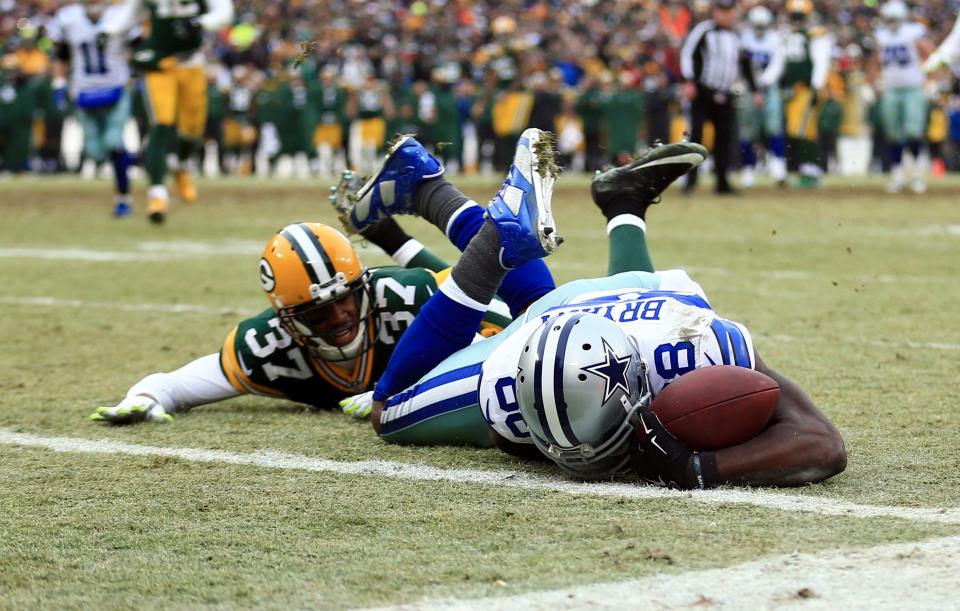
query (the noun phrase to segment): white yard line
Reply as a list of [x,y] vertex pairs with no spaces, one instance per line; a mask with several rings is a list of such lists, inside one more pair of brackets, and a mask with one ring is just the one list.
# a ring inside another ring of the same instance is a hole
[[252,315],[261,310],[247,308],[215,307],[193,304],[128,303],[112,302],[100,302],[70,299],[62,299],[44,296],[25,296],[21,297],[0,295],[0,304],[15,305],[78,308],[83,308],[140,312],[187,313],[200,313],[220,315],[226,314],[247,315]]
[[67,261],[102,262],[132,262],[155,261],[169,261],[183,259],[184,256],[173,253],[122,251],[111,251],[75,248],[67,249],[39,248],[31,247],[16,247],[12,248],[0,248],[0,258],[33,259]]
[[94,262],[115,262],[172,261],[201,258],[209,256],[240,256],[255,257],[262,251],[263,245],[245,241],[206,242],[184,241],[172,242],[143,242],[138,245],[138,250],[118,251],[83,248],[15,247],[0,248],[0,258],[31,259]]
[[[171,313],[195,313],[252,315],[262,310],[252,308],[232,307],[217,307],[194,304],[127,303],[113,302],[98,302],[70,299],[63,299],[47,296],[8,296],[0,295],[0,305],[16,305],[81,308],[128,311],[145,311]],[[785,335],[772,335],[754,334],[755,338],[772,342],[841,344],[882,347],[894,349],[905,348],[956,351],[960,350],[960,344],[945,342],[924,342],[907,340],[889,341],[850,337],[839,338],[812,336],[800,337]]]
[[426,465],[377,460],[347,462],[269,451],[242,453],[208,449],[147,446],[107,440],[97,440],[69,437],[49,437],[0,429],[0,444],[47,449],[59,452],[171,457],[189,461],[243,465],[270,468],[382,477],[418,481],[442,481],[554,492],[566,494],[635,499],[674,499],[716,504],[745,504],[767,509],[859,518],[895,518],[928,523],[960,524],[960,508],[944,509],[862,505],[832,498],[744,489],[683,492],[626,483],[583,483],[557,477],[540,476],[505,470],[445,469]]
[[656,576],[615,583],[597,584],[511,596],[466,600],[429,600],[387,608],[395,611],[481,609],[513,610],[612,609],[681,609],[686,608],[765,609],[780,608],[869,610],[888,609],[942,609],[957,608],[960,591],[960,537],[954,536],[915,543],[895,544],[857,550],[845,550],[811,554],[782,555],[723,568]]
[[[255,256],[263,250],[259,243],[241,240],[230,240],[218,242],[186,241],[160,242],[143,241],[136,246],[140,250],[116,251],[81,248],[17,247],[0,247],[0,259],[7,258],[94,262],[162,262],[201,258],[208,256]],[[708,267],[688,267],[686,271],[696,275],[747,275],[770,279],[806,281],[821,278],[834,278],[831,274],[798,270],[731,269]],[[837,276],[846,281],[870,284],[875,282],[884,283],[939,284],[953,281],[953,277],[948,275],[883,275],[870,275]],[[591,270],[595,273],[600,271],[594,263],[556,260],[549,265],[558,270]],[[362,251],[371,251],[364,256],[382,255],[384,264],[393,264],[377,247],[359,243],[354,246]]]

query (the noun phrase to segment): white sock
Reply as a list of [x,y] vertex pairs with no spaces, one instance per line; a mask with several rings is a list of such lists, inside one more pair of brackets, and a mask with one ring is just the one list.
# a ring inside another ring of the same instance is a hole
[[625,225],[632,225],[637,227],[646,233],[646,227],[644,219],[632,214],[621,214],[616,216],[607,223],[607,233],[609,234],[616,228]]

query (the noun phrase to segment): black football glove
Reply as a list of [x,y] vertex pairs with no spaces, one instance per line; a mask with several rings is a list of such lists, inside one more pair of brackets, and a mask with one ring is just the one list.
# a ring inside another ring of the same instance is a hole
[[691,451],[670,433],[647,404],[638,410],[639,420],[636,431],[639,442],[633,446],[631,454],[631,465],[642,480],[649,483],[679,489],[703,489],[715,486],[718,482],[714,453],[710,452],[701,453]]

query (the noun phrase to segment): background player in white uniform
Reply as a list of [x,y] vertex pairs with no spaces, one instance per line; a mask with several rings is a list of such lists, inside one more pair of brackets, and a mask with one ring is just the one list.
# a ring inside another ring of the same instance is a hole
[[126,216],[130,211],[130,195],[128,173],[131,158],[124,149],[122,140],[123,130],[131,111],[131,98],[127,88],[130,78],[128,53],[129,43],[138,36],[139,27],[124,35],[107,35],[101,26],[115,18],[120,8],[103,0],[72,4],[63,7],[56,13],[52,30],[59,45],[55,70],[58,95],[63,95],[64,77],[69,67],[69,96],[77,108],[77,116],[84,132],[84,154],[99,166],[109,157],[113,165],[116,190],[115,216]]
[[741,176],[741,186],[748,187],[754,183],[754,168],[756,160],[755,145],[761,144],[767,153],[770,175],[779,184],[784,184],[787,176],[785,139],[783,117],[783,107],[779,84],[783,72],[785,59],[783,41],[775,26],[773,13],[762,4],[752,8],[748,14],[749,27],[744,30],[742,36],[743,45],[748,55],[757,90],[753,96],[742,96],[740,109],[741,145],[741,158],[743,165]]
[[897,193],[902,190],[905,180],[903,161],[904,148],[909,149],[913,159],[911,189],[919,194],[925,191],[924,169],[918,160],[927,126],[928,104],[923,90],[924,78],[920,63],[933,51],[932,44],[925,38],[926,28],[920,24],[909,20],[909,11],[905,3],[900,0],[891,0],[882,7],[881,12],[885,24],[875,31],[877,50],[871,62],[871,80],[877,83],[877,71],[880,70],[879,82],[882,123],[891,161],[891,181],[887,188],[888,192]]
[[[653,273],[645,243],[645,210],[669,183],[706,158],[707,151],[695,143],[657,147],[629,165],[596,176],[590,192],[608,220],[612,272],[621,272],[606,278],[575,281],[541,295],[523,314],[497,336],[473,343],[464,335],[455,351],[451,340],[461,327],[469,328],[496,288],[483,297],[462,286],[468,279],[504,277],[504,262],[516,234],[497,225],[505,203],[518,216],[550,219],[549,202],[553,182],[538,142],[544,141],[540,130],[527,130],[521,138],[507,182],[492,202],[487,220],[469,243],[451,275],[402,337],[374,393],[344,400],[344,409],[357,413],[357,404],[371,401],[373,426],[388,443],[493,445],[516,455],[548,457],[568,472],[587,479],[609,478],[623,470],[631,456],[643,455],[634,465],[641,477],[685,488],[704,488],[729,483],[764,485],[797,485],[826,479],[845,469],[846,457],[840,434],[797,385],[765,366],[755,353],[747,328],[717,316],[700,287],[680,271]],[[655,420],[644,420],[657,434],[641,440],[634,436],[634,414],[651,418],[648,405],[639,400],[695,368],[718,364],[752,367],[771,376],[781,385],[781,401],[766,431],[744,444],[715,452],[689,452]],[[569,420],[557,415],[547,427],[524,398],[527,380],[538,378],[537,403],[562,405]],[[568,378],[590,385],[596,395],[594,404],[563,395],[561,388]],[[528,355],[545,353],[533,344],[552,333],[559,336],[550,355],[533,368],[523,366]],[[581,322],[602,332],[567,345],[563,334]],[[567,349],[585,351],[596,358],[591,364],[568,371]],[[530,438],[533,427],[552,436],[548,448]],[[569,453],[602,457],[602,463],[568,461]],[[626,271],[630,261],[620,247],[633,244],[635,271]],[[494,224],[500,241],[491,249],[484,245]],[[415,210],[442,228],[433,212],[420,207]],[[646,362],[650,379],[637,377],[640,359]],[[348,216],[355,231],[364,229],[353,212]],[[410,212],[409,207],[387,205],[387,212]],[[612,426],[600,426],[600,414],[613,417]],[[591,429],[596,438],[586,440],[580,433]],[[482,247],[488,254],[484,261],[474,256]],[[611,449],[611,430],[621,442]],[[355,206],[366,216],[370,204]],[[530,257],[543,257],[546,253],[531,251]]]

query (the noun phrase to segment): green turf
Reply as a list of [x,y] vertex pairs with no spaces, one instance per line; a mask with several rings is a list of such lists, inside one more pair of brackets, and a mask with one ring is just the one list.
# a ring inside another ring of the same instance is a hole
[[[0,607],[226,606],[344,606],[402,602],[423,596],[471,596],[724,565],[774,552],[860,546],[957,532],[954,527],[790,514],[742,506],[710,507],[674,500],[622,501],[470,485],[430,484],[125,457],[78,456],[0,446],[0,539]],[[369,427],[334,412],[315,414],[288,402],[249,397],[179,415],[171,426],[100,427],[84,419],[95,406],[116,402],[137,379],[215,351],[239,317],[267,306],[257,280],[258,251],[273,231],[295,220],[334,220],[322,182],[201,181],[202,203],[192,208],[174,204],[166,227],[149,226],[142,217],[113,220],[105,182],[13,180],[0,183],[0,334],[7,339],[0,354],[0,427],[36,434],[242,451],[272,449],[340,460],[379,458],[432,465],[548,472],[544,466],[521,464],[494,450],[394,447],[379,442]],[[722,315],[746,323],[765,362],[800,382],[843,432],[850,456],[848,471],[824,484],[792,492],[875,504],[945,508],[960,507],[958,443],[960,391],[956,385],[960,337],[956,314],[960,227],[956,179],[940,182],[925,196],[886,197],[880,182],[835,180],[819,191],[760,189],[736,200],[670,192],[648,215],[650,245],[658,268],[687,267]],[[603,274],[607,264],[603,222],[589,201],[585,178],[564,175],[555,192],[555,214],[567,243],[548,261],[559,281]],[[27,249],[80,249],[181,257],[173,260],[93,261],[12,256]],[[403,225],[450,261],[456,251],[421,220]],[[168,313],[121,309],[132,304],[206,305],[211,312]],[[464,190],[479,201],[489,200],[499,181],[469,179]],[[38,297],[81,301],[80,306],[15,302]],[[371,248],[362,256],[371,265],[388,261]]]

